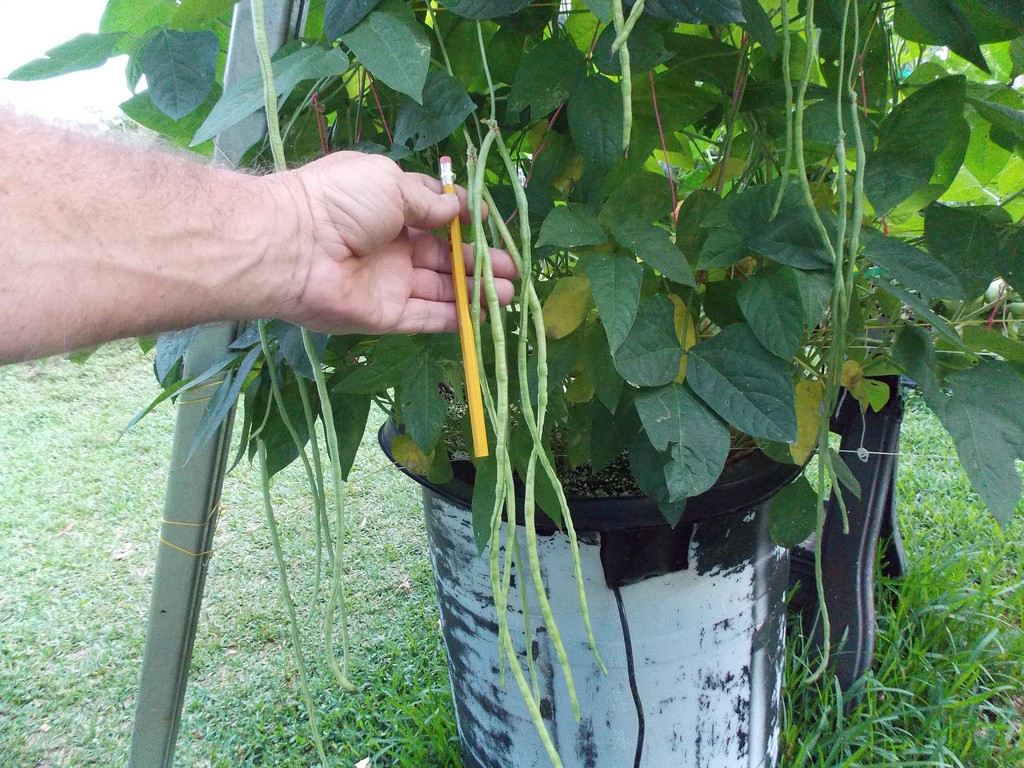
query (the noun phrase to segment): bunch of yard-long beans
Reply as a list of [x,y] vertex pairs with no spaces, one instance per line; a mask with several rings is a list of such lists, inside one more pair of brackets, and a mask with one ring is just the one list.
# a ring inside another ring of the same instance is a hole
[[[842,368],[848,347],[847,326],[855,288],[854,269],[858,251],[863,213],[866,150],[857,114],[858,100],[857,79],[863,55],[860,51],[860,0],[845,0],[840,33],[839,60],[835,107],[838,132],[835,150],[838,216],[834,242],[815,206],[804,157],[804,128],[805,100],[810,78],[818,60],[818,41],[815,28],[815,0],[807,0],[805,12],[806,55],[795,103],[788,73],[790,42],[787,3],[781,2],[783,41],[783,62],[787,101],[787,136],[792,138],[797,180],[820,237],[833,262],[833,293],[830,305],[832,336],[825,359],[821,361],[820,380],[824,386],[816,452],[818,456],[818,490],[815,557],[816,579],[824,637],[830,637],[830,625],[821,572],[821,553],[826,501],[834,490],[846,527],[845,510],[835,463],[838,459],[829,446],[829,414],[833,413],[839,400]],[[850,124],[856,155],[852,203],[849,199],[845,131],[846,115],[853,116]],[[827,668],[830,648],[826,641],[815,678]],[[847,45],[852,19],[853,45]],[[786,179],[784,175],[779,195],[781,201]],[[787,168],[791,152],[787,143]]]
[[[496,126],[494,89],[478,22],[478,35],[483,70],[488,82],[491,113],[477,147],[466,132],[468,189],[474,251],[474,286],[482,286],[488,312],[493,355],[483,355],[481,290],[475,289],[472,308],[484,401],[494,437],[495,487],[490,519],[489,568],[497,618],[500,654],[515,679],[554,766],[562,764],[541,716],[539,688],[531,654],[532,644],[527,592],[531,585],[545,627],[562,667],[571,700],[578,716],[578,703],[568,658],[544,587],[537,546],[535,483],[539,470],[556,490],[560,516],[570,542],[581,609],[591,645],[600,664],[588,614],[575,531],[561,485],[543,442],[548,394],[547,350],[540,300],[534,284],[528,205],[519,170]],[[806,10],[807,55],[795,97],[789,78],[790,31],[787,3],[781,3],[784,77],[787,99],[787,149],[778,201],[781,205],[791,159],[795,158],[795,177],[835,266],[831,326],[835,335],[818,371],[824,390],[822,413],[829,413],[838,397],[845,344],[844,331],[854,288],[853,264],[857,253],[862,212],[865,149],[856,118],[851,126],[857,155],[850,230],[847,234],[847,190],[844,116],[855,113],[858,95],[855,87],[860,41],[859,0],[846,0],[841,35],[840,76],[836,107],[839,135],[836,149],[839,225],[833,242],[814,205],[803,156],[803,114],[805,97],[817,56],[813,0],[808,0]],[[322,542],[326,541],[333,574],[323,628],[329,664],[341,685],[349,688],[343,589],[339,579],[345,533],[342,475],[330,401],[320,361],[307,331],[302,335],[314,374],[328,447],[335,504],[334,549],[326,506],[326,486],[320,452],[314,438],[310,461],[285,410],[265,329],[260,330],[274,401],[299,450],[315,503],[318,575]],[[485,204],[490,210],[491,241],[510,252],[521,274],[515,354],[518,400],[511,403],[511,367],[504,318],[494,285],[483,212]],[[264,446],[258,442],[266,510],[279,568],[283,597],[288,607],[301,684],[320,760],[327,763],[306,678],[297,622],[271,508]],[[632,122],[628,36],[645,3],[638,1],[626,18],[621,0],[612,0],[612,16],[617,35],[613,46],[622,67],[623,115],[622,151],[627,152]],[[284,158],[261,0],[252,0],[254,27],[263,75],[270,142],[276,167],[284,169]],[[523,482],[525,552],[521,552],[515,525],[516,498],[509,444],[512,413],[527,429],[533,441]],[[488,160],[495,155],[514,191],[520,230],[517,238],[509,229],[484,183]],[[528,577],[518,579],[525,625],[526,670],[520,663],[506,617],[513,572],[524,568]],[[828,447],[828,418],[822,418],[818,437],[819,469],[818,539],[820,543],[825,499],[837,481]],[[332,636],[335,612],[340,612],[343,638],[343,667],[338,665],[333,650]],[[315,417],[305,385],[300,380],[300,392],[311,435]],[[494,359],[494,377],[482,369],[484,359]],[[848,22],[852,18],[853,42],[847,59]],[[534,403],[529,374],[531,361],[536,373]]]
[[[596,654],[584,593],[576,536],[562,489],[542,443],[547,402],[546,343],[538,296],[532,282],[527,202],[516,168],[498,132],[493,116],[480,148],[471,152],[480,159],[470,163],[470,208],[474,217],[475,285],[484,287],[490,313],[495,365],[494,385],[486,384],[484,394],[495,437],[496,481],[489,560],[499,629],[499,643],[553,763],[560,766],[559,757],[543,722],[539,706],[539,691],[530,653],[532,642],[525,584],[532,583],[542,617],[563,669],[574,709],[578,716],[578,702],[567,657],[543,583],[537,546],[534,489],[538,462],[558,492],[562,518],[570,538],[578,589],[587,633]],[[495,146],[515,189],[522,228],[518,245],[498,214],[492,217],[502,242],[516,260],[522,279],[517,362],[520,398],[517,408],[534,441],[526,472],[524,494],[526,557],[522,562],[515,532],[515,496],[511,458],[508,450],[510,421],[508,356],[502,310],[498,303],[481,214],[484,200],[497,211],[481,180],[489,153]],[[328,664],[343,687],[348,688],[348,643],[345,629],[344,596],[340,580],[345,532],[343,481],[333,414],[320,360],[308,332],[303,330],[303,340],[314,374],[328,447],[335,504],[335,550],[328,553],[333,569],[330,596],[322,624]],[[259,327],[274,402],[299,451],[314,500],[319,570],[322,540],[332,541],[326,511],[326,485],[314,429],[315,416],[303,381],[298,382],[312,441],[310,461],[284,406],[280,384],[265,327]],[[299,679],[320,761],[327,762],[305,670],[297,616],[293,604],[270,497],[265,447],[256,430],[266,515],[277,562],[283,599],[288,609],[292,643],[299,669]],[[286,168],[278,116],[262,0],[252,0],[254,31],[263,78],[269,142],[277,170]],[[522,579],[528,670],[534,682],[528,681],[517,656],[509,630],[506,610],[513,569],[526,567],[530,579]],[[342,625],[344,669],[338,665],[333,649],[334,614],[339,610]],[[528,349],[535,344],[538,398],[536,409],[530,399]],[[481,345],[479,290],[473,302],[477,344]],[[508,519],[509,525],[502,550],[502,521]]]

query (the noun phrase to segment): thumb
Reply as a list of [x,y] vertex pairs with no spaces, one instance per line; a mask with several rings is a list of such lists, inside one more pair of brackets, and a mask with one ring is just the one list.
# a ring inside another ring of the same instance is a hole
[[433,229],[445,226],[462,213],[462,204],[455,193],[447,193],[439,194],[439,182],[426,176],[407,174],[402,189],[405,213],[406,225],[422,229]]

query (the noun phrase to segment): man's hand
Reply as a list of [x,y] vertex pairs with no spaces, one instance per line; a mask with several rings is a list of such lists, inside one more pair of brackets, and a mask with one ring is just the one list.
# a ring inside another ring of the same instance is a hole
[[[213,321],[279,317],[326,333],[451,331],[457,327],[447,239],[429,233],[466,214],[465,197],[442,195],[439,180],[403,172],[389,159],[355,153],[338,153],[294,171],[260,177],[203,166],[169,153],[85,137],[0,111],[0,298],[0,363],[65,352],[125,336],[150,334]],[[511,301],[514,265],[506,252],[492,251],[497,287],[502,303]]]
[[[427,231],[446,227],[456,215],[467,221],[465,191],[460,189],[459,196],[442,194],[440,181],[424,175],[404,172],[392,161],[384,157],[343,151],[276,178],[302,213],[297,238],[303,266],[297,270],[297,288],[282,314],[290,320],[316,330],[338,333],[365,332],[391,332],[402,333],[450,331],[457,329],[450,248],[447,239]],[[497,292],[503,305],[512,300],[516,270],[507,252],[491,249]],[[472,272],[472,247],[464,246],[467,274]]]

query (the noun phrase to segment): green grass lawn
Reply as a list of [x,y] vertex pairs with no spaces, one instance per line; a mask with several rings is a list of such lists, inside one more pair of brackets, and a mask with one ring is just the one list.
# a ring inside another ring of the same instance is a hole
[[[163,406],[122,437],[122,428],[157,392],[148,360],[130,343],[106,346],[83,367],[59,359],[0,368],[0,668],[0,766],[114,766],[126,763],[173,423],[173,407]],[[1024,632],[1024,525],[999,530],[978,504],[935,421],[912,398],[904,428],[899,479],[899,508],[913,573],[900,582],[880,586],[877,657],[856,706],[845,709],[829,682],[810,684],[798,633],[791,633],[781,766],[1024,766]],[[385,464],[369,434],[350,487],[349,507],[356,526],[344,565],[353,630],[356,694],[339,694],[321,663],[310,678],[328,748],[342,767],[370,757],[375,768],[459,766],[458,749],[417,488]],[[190,679],[176,764],[183,766],[312,765],[311,740],[288,647],[288,631],[256,475],[243,463],[227,480]],[[307,607],[312,596],[311,514],[300,473],[289,471],[275,479],[273,495],[297,603]],[[312,626],[305,635],[307,657],[320,659]]]

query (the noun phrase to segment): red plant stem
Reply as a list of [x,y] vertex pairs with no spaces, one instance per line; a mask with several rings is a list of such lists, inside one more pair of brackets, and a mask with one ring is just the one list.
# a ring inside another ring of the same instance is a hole
[[393,144],[393,138],[388,125],[379,97],[375,88],[374,82],[372,77],[368,76],[368,82],[377,107],[380,118],[381,118],[384,130],[389,142]]
[[673,226],[677,224],[678,217],[677,200],[674,181],[672,177],[671,166],[669,162],[666,142],[658,105],[653,69],[649,71],[649,77],[654,113],[659,134],[661,146],[664,155],[666,176],[669,182],[671,197]]
[[318,95],[315,91],[312,95],[312,102],[322,154],[325,156],[330,153],[324,109],[319,101]]
[[867,100],[868,100],[865,75],[863,67],[860,68],[860,80],[862,96],[862,109],[865,119],[868,117],[868,113]]
[[526,181],[524,186],[529,184],[536,160],[546,146],[549,134],[552,128],[554,123],[560,114],[565,105],[563,102],[552,115],[545,130],[540,144],[531,159],[530,166],[526,177]]
[[363,111],[362,107],[364,92],[364,87],[366,72],[364,68],[360,68],[359,72],[358,89],[358,108],[356,111],[356,127],[354,139],[354,143],[358,144],[361,140],[362,123]]
[[586,57],[588,61],[592,58],[595,47],[599,36],[600,26],[601,23],[599,19],[596,25],[592,38]]
[[[532,156],[526,178],[524,183],[524,187],[529,185],[534,168],[534,164],[541,153],[546,146],[551,129],[565,105],[563,102],[555,111],[550,118],[540,143],[538,147]],[[507,226],[513,221],[518,212],[518,208],[515,208],[505,222]]]
[[996,315],[1004,297],[1006,289],[1005,282],[1001,287],[995,304],[991,312],[986,325],[986,330],[990,330],[994,324]]

